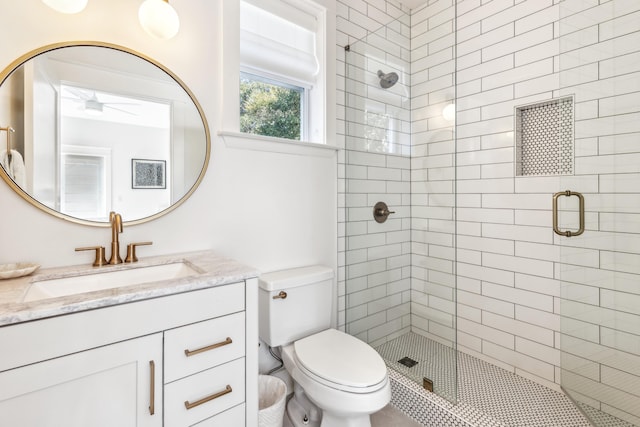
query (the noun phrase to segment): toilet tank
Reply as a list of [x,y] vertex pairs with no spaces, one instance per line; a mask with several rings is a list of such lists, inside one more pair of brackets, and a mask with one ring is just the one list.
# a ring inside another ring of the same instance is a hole
[[331,327],[333,270],[325,266],[310,266],[266,273],[259,278],[259,337],[270,346],[274,347],[290,343],[307,336]]

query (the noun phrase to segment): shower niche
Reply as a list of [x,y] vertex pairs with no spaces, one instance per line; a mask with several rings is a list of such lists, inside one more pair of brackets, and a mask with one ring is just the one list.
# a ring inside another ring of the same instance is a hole
[[517,176],[573,175],[574,170],[574,98],[569,96],[521,106],[515,107],[515,172]]

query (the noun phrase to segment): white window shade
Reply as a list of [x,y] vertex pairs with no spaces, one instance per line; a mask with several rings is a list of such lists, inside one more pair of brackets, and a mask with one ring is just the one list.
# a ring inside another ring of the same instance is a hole
[[303,11],[290,6],[282,7],[283,3],[279,1],[265,3],[270,9],[255,6],[245,1],[241,1],[240,52],[242,66],[289,78],[313,85],[319,72],[319,62],[316,55],[316,21],[315,17]]

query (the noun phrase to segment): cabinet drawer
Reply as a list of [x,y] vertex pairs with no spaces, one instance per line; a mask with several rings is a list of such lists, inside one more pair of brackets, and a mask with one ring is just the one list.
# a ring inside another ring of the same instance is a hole
[[[206,419],[244,402],[245,398],[245,359],[241,358],[233,361],[165,385],[164,396],[165,425],[174,427],[183,426],[189,426]],[[196,404],[202,401],[202,403],[189,409],[185,408],[187,403]],[[213,399],[203,402],[207,397],[214,397]],[[231,390],[225,394],[221,393]]]
[[242,404],[227,410],[221,413],[203,421],[193,426],[194,427],[236,427],[245,426],[245,405]]
[[234,314],[205,321],[166,331],[164,337],[165,377],[165,383],[169,383],[184,377],[210,368],[240,357],[245,355],[245,312],[240,312]]
[[81,351],[146,335],[208,319],[245,310],[245,291],[243,281],[209,288],[117,305],[8,326],[0,327],[0,372],[17,367]]

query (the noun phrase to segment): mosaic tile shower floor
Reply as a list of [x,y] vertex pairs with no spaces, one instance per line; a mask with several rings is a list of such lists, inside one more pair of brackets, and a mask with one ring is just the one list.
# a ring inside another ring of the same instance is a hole
[[[423,425],[433,427],[589,427],[590,423],[565,395],[476,358],[461,352],[456,355],[452,349],[414,333],[409,333],[376,347],[389,366],[393,392],[392,404]],[[590,408],[598,418],[598,427],[630,427],[634,426]],[[459,401],[457,405],[438,395],[426,392],[420,385],[424,376],[433,380],[435,392],[453,399],[457,387]],[[410,369],[396,362],[407,355],[419,363]],[[458,382],[454,373],[456,357],[458,364]]]

